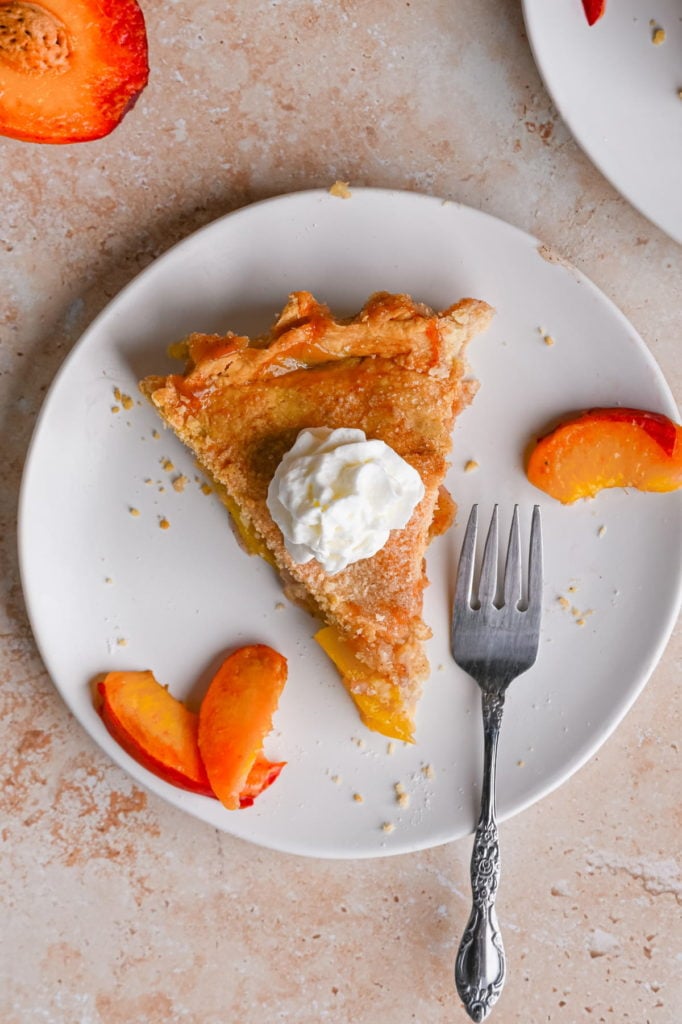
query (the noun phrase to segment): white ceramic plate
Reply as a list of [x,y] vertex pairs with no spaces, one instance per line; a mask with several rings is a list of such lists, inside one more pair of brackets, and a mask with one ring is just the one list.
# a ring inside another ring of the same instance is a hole
[[[361,189],[345,201],[319,190],[266,201],[229,215],[191,236],[153,264],[116,298],[85,334],[60,370],[39,419],[24,477],[20,513],[20,553],[25,594],[37,642],[52,678],[71,710],[96,742],[141,784],[209,824],[264,846],[303,854],[334,857],[377,856],[428,847],[467,834],[473,827],[481,761],[479,697],[474,683],[452,664],[448,651],[449,600],[467,509],[476,500],[486,520],[495,501],[502,503],[505,521],[518,501],[526,535],[533,502],[543,507],[546,555],[545,616],[539,661],[509,692],[499,756],[499,810],[508,817],[559,784],[593,753],[626,712],[654,666],[670,633],[679,600],[682,521],[679,497],[612,491],[572,508],[547,500],[525,480],[521,458],[528,441],[558,414],[588,406],[620,403],[675,414],[674,404],[659,371],[630,324],[594,286],[529,236],[475,210],[415,194]],[[312,639],[315,621],[283,600],[279,585],[268,565],[238,549],[219,500],[200,491],[192,458],[169,432],[155,438],[157,415],[143,402],[113,414],[114,388],[135,397],[138,378],[171,367],[165,347],[190,331],[264,331],[291,290],[307,288],[341,314],[356,311],[372,290],[406,291],[440,309],[466,295],[485,298],[498,310],[493,326],[470,346],[471,368],[482,384],[477,399],[458,422],[449,487],[463,509],[455,527],[431,546],[425,615],[435,634],[429,646],[433,673],[419,710],[417,745],[394,744],[363,727],[327,658]],[[287,655],[290,675],[265,752],[289,763],[278,781],[248,811],[228,812],[215,801],[178,790],[144,771],[110,739],[90,701],[89,680],[113,668],[151,668],[177,697],[198,696],[224,651],[253,640],[268,643]],[[409,808],[397,806],[394,787],[400,782],[410,795]],[[556,600],[561,594],[584,616],[584,626]],[[181,494],[170,483],[179,471],[191,481]],[[463,472],[469,458],[480,463],[477,472]],[[556,340],[548,347],[540,329]]]
[[[591,28],[587,23],[580,0],[523,0],[524,14],[530,43],[542,77],[560,113],[580,146],[615,188],[643,214],[678,242],[682,242],[682,101],[677,93],[682,87],[682,9],[678,0],[657,0],[656,4],[644,4],[639,0],[608,0],[605,16]],[[652,44],[652,33],[657,26],[666,31],[663,45]]]

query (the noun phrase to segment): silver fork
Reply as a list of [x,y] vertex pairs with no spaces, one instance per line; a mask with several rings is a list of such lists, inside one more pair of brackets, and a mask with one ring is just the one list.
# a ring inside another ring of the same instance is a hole
[[453,610],[451,642],[454,661],[477,681],[482,691],[484,758],[480,814],[475,834],[471,862],[472,910],[456,957],[455,978],[458,993],[471,1019],[479,1023],[485,1019],[501,994],[506,972],[505,955],[494,904],[500,876],[500,856],[495,804],[496,755],[506,689],[513,680],[532,666],[537,656],[541,618],[542,552],[540,509],[535,505],[532,517],[527,601],[522,604],[522,575],[518,512],[515,505],[507,552],[502,599],[498,600],[497,566],[498,558],[498,509],[495,505],[484,549],[477,600],[472,594],[477,528],[478,508],[474,504],[469,518],[461,552]]

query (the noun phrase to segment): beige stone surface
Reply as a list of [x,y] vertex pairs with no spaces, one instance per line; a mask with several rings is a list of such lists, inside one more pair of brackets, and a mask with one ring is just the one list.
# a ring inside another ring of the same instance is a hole
[[[0,139],[0,422],[4,468],[1,494],[0,805],[0,1021],[4,1024],[197,1024],[301,1022],[433,1024],[466,1020],[453,987],[453,960],[468,910],[468,839],[423,853],[367,862],[323,862],[270,853],[203,826],[143,791],[105,757],[70,716],[41,664],[24,612],[15,551],[18,488],[29,439],[46,389],[71,346],[96,314],[137,272],[179,239],[214,218],[255,199],[335,181],[419,190],[473,205],[534,233],[585,271],[638,328],[679,399],[681,395],[682,252],[613,191],[576,145],[554,109],[532,62],[518,3],[510,0],[337,0],[142,0],[150,37],[151,80],[137,105],[111,137],[82,146],[49,147]],[[594,759],[557,791],[503,827],[504,875],[498,904],[510,963],[508,984],[493,1019],[506,1023],[676,1024],[682,1012],[680,903],[679,630],[634,709]]]

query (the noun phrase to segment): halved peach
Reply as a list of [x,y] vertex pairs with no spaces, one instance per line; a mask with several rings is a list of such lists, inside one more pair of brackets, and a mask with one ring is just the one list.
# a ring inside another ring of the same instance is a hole
[[142,12],[136,0],[0,0],[0,133],[20,140],[42,143],[73,143],[102,138],[117,126],[147,83],[149,73],[146,30]]
[[666,492],[682,487],[682,427],[663,415],[642,410],[616,407],[591,409],[568,419],[539,440],[530,454],[527,466],[527,478],[537,487],[563,503],[571,503],[581,498],[592,497],[604,488],[629,487],[645,491]]
[[101,698],[100,713],[107,729],[127,753],[149,770],[166,781],[185,789],[208,796],[214,796],[198,747],[198,716],[173,697],[155,678],[151,671],[123,671],[108,673],[97,687]]
[[281,769],[282,763],[271,765],[262,755],[263,740],[272,728],[272,719],[287,678],[287,663],[284,657],[266,645],[255,644],[238,649],[223,662],[210,684],[200,708],[198,740],[200,752],[212,787],[217,797],[231,811],[238,807],[252,772],[261,761],[263,777],[271,782]]

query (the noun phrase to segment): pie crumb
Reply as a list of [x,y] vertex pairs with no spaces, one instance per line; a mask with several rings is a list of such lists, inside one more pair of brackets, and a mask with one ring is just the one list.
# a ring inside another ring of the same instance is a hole
[[435,778],[435,771],[432,765],[430,763],[423,766],[422,771],[425,777],[429,779]]
[[331,780],[334,784],[339,785],[340,785],[342,781],[342,777],[340,775],[336,774],[331,776]]
[[159,521],[159,527],[163,530],[168,530],[170,527],[170,523],[167,518],[163,517]]
[[113,405],[111,408],[111,413],[116,414],[120,412],[120,407],[117,405]]
[[188,478],[184,474],[180,474],[172,480],[172,485],[175,491],[179,493],[183,492],[188,482]]
[[356,792],[356,793],[353,794],[353,798],[354,802],[359,803],[365,802],[363,797],[362,794]]
[[476,460],[470,459],[465,463],[464,468],[465,472],[473,472],[479,468],[479,464]]
[[391,741],[389,741],[387,745],[386,751],[388,755],[393,755],[395,751],[395,743]]
[[406,808],[409,806],[410,798],[402,783],[399,782],[394,785],[397,803],[402,807]]
[[525,766],[525,762],[524,760],[520,760],[516,762],[518,767],[522,767]]
[[117,644],[119,647],[123,647],[127,646],[127,641],[125,638],[121,637],[117,639]]
[[134,406],[134,402],[131,396],[126,394],[121,394],[120,400],[122,405],[124,409],[128,410]]
[[[606,526],[602,525],[598,528],[597,533],[597,537],[601,538],[606,534],[607,530]],[[682,90],[680,90],[681,95],[682,97]]]
[[385,833],[392,833],[395,829],[395,825],[391,822],[384,822],[381,826],[381,830]]
[[210,495],[212,493],[212,489],[208,483],[204,482],[200,486],[201,491],[206,495]]
[[654,45],[660,45],[664,43],[666,38],[666,34],[664,29],[657,25],[653,30],[651,40]]
[[570,607],[570,601],[564,596],[558,596],[557,600],[561,607],[565,610]]
[[555,340],[552,335],[546,334],[543,336],[543,340],[546,346],[550,347],[555,344]]
[[348,182],[336,180],[329,190],[329,194],[338,198],[347,199],[351,198],[352,194]]
[[174,465],[170,459],[164,457],[160,460],[162,467],[165,471],[169,472],[174,470]]
[[129,514],[134,517],[136,517],[140,516],[140,510],[134,507],[130,507],[129,510]]

